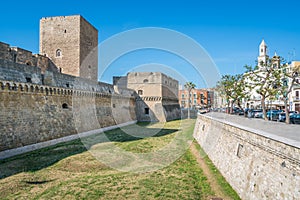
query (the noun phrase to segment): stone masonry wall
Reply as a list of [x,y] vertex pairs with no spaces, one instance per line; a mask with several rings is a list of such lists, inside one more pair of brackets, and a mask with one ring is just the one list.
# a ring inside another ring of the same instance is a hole
[[97,81],[98,75],[98,30],[81,16],[79,15],[75,15],[71,16],[46,17],[40,20],[40,54],[46,54],[61,71],[62,73],[85,78]]
[[59,70],[58,69],[52,61],[47,57],[45,55],[33,54],[29,51],[18,47],[11,47],[7,44],[0,42],[0,59],[8,62],[12,62],[17,64],[21,64],[30,66],[34,66],[41,69],[41,73],[43,74],[46,70],[54,72],[58,72]]
[[253,132],[208,117],[204,115],[198,115],[194,133],[194,137],[199,143],[210,158],[226,179],[239,195],[243,199],[300,199],[300,148],[283,143]]
[[100,92],[91,92],[87,91],[41,85],[26,83],[22,83],[7,81],[0,81],[0,152],[6,150],[46,141],[70,135],[92,130],[115,125],[122,123],[136,120],[135,111],[135,102],[133,97],[125,96]]
[[[136,101],[136,107],[137,119],[140,121],[157,121],[164,122],[176,119],[180,119],[181,117],[180,107],[178,101],[178,81],[174,79],[159,72],[132,72],[127,74],[127,80],[125,81],[120,77],[116,77],[114,82],[117,86],[122,88],[122,84],[127,84],[127,88],[134,90],[138,95]],[[119,83],[118,80],[121,80]]]
[[113,85],[73,76],[60,73],[56,71],[46,70],[42,73],[42,68],[13,62],[9,60],[4,60],[0,59],[0,152],[6,150],[46,141],[74,134],[97,129],[136,120],[135,109],[135,100],[133,96],[133,91],[123,89],[117,92],[114,89]]

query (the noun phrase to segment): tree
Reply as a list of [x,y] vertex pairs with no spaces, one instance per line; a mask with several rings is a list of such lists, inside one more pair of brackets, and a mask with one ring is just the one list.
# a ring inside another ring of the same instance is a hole
[[236,75],[223,75],[221,79],[217,84],[217,90],[226,101],[227,103],[227,108],[230,108],[229,113],[233,113],[233,107],[236,101],[238,105],[241,109],[241,100],[247,96],[246,87],[246,83],[243,75],[239,74]]
[[288,100],[288,96],[291,92],[296,82],[296,81],[300,74],[300,65],[294,67],[289,69],[287,65],[286,64],[282,67],[281,72],[282,82],[281,80],[279,87],[278,85],[279,91],[279,93],[282,98],[284,102],[286,117],[286,123],[289,124],[290,122],[289,109]]
[[190,119],[190,97],[191,95],[190,94],[192,89],[193,89],[197,86],[192,82],[186,82],[184,86],[186,88],[188,92],[188,104],[187,102],[188,108],[188,119]]
[[253,68],[250,66],[246,65],[245,67],[247,71],[246,70],[245,76],[250,87],[254,89],[261,97],[261,105],[263,112],[263,116],[265,120],[268,120],[266,111],[266,107],[265,103],[266,99],[275,97],[279,90],[278,85],[280,85],[281,80],[280,61],[278,56],[276,56],[271,59],[268,59],[266,63],[260,63],[260,66],[257,66]]

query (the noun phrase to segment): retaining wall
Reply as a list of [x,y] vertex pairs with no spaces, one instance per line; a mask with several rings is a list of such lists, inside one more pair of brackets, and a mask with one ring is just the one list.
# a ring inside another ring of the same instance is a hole
[[291,145],[271,138],[258,131],[257,132],[235,124],[232,124],[203,115],[198,115],[194,133],[195,138],[215,165],[242,199],[280,199],[300,199],[300,145]]

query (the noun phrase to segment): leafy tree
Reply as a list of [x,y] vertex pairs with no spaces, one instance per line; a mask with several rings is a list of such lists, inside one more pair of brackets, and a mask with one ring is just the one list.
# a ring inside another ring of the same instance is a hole
[[284,102],[286,117],[286,123],[289,124],[290,122],[289,109],[288,100],[288,96],[291,92],[296,82],[296,81],[300,74],[300,65],[296,66],[292,68],[288,69],[288,67],[286,64],[282,67],[281,72],[281,77],[282,77],[279,87],[278,85],[279,91],[279,93],[282,98]]
[[186,82],[184,86],[187,90],[188,92],[188,104],[187,102],[188,108],[188,119],[190,119],[190,97],[191,95],[190,94],[192,90],[193,89],[197,86],[192,82]]
[[243,75],[239,74],[237,75],[223,75],[221,79],[217,84],[217,90],[226,101],[227,103],[227,108],[230,108],[230,113],[232,113],[234,104],[237,102],[239,108],[240,107],[241,109],[241,100],[247,96],[246,88],[247,86]]
[[247,71],[246,72],[245,76],[247,80],[247,82],[250,86],[250,88],[255,89],[255,90],[261,97],[261,105],[263,112],[263,116],[265,120],[267,120],[266,107],[265,103],[266,99],[271,98],[273,98],[278,94],[279,90],[278,86],[280,85],[281,79],[281,73],[280,66],[275,64],[275,59],[279,59],[279,57],[273,57],[272,59],[268,59],[266,63],[261,63],[260,66],[257,66],[253,68],[250,66],[246,65],[245,67]]

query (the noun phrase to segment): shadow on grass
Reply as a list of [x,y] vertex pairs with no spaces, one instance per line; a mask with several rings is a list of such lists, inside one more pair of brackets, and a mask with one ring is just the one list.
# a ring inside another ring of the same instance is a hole
[[[0,179],[1,179],[23,172],[34,172],[50,166],[63,159],[87,151],[86,145],[83,144],[81,139],[77,139],[72,141],[62,143],[52,146],[37,150],[27,153],[19,155],[6,159],[0,160]],[[133,141],[143,139],[142,137],[135,137],[126,133],[121,129],[115,129],[104,133],[100,133],[86,138],[83,138],[91,141],[88,146],[92,146],[93,145],[102,142],[96,139],[92,139],[98,136],[105,135],[108,140],[112,142],[122,142]],[[165,129],[147,128],[148,123],[141,123],[141,124],[129,126],[127,127],[126,132],[135,131],[139,131],[144,130],[146,137],[148,133],[156,133],[155,135],[151,135],[148,137],[161,137],[178,131],[178,129]]]

